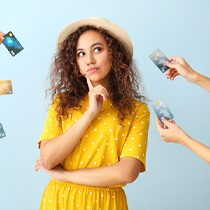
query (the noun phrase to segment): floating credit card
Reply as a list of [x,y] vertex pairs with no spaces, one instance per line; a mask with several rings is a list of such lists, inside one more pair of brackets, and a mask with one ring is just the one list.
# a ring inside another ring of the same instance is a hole
[[13,93],[12,88],[12,84],[11,80],[3,80],[5,81],[0,81],[0,95],[12,94]]
[[16,38],[12,32],[11,31],[9,32],[5,35],[4,34],[5,40],[2,42],[8,50],[12,56],[14,56],[24,49],[20,43]]

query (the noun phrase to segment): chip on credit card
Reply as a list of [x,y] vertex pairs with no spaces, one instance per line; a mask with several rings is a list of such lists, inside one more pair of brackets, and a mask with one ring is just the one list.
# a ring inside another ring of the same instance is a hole
[[167,61],[171,62],[170,61],[160,50],[161,49],[158,49],[155,51],[149,56],[150,58],[161,71],[162,73],[166,72],[169,68],[166,64],[166,60]]
[[12,89],[12,85],[11,80],[3,80],[5,81],[0,81],[0,95],[12,94],[13,93]]
[[2,42],[8,50],[12,56],[14,56],[24,49],[20,43],[16,38],[12,32],[10,30],[5,36],[4,34],[5,40],[3,41]]
[[5,132],[1,123],[0,124],[0,138],[2,138],[6,136]]
[[162,117],[167,118],[165,119],[169,120],[174,118],[174,116],[168,107],[163,101],[159,100],[157,103],[153,103],[152,106],[153,109],[155,113],[159,119],[162,124]]

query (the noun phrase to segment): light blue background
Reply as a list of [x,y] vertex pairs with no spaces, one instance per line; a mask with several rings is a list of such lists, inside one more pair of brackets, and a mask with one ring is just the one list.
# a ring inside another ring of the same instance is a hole
[[[132,39],[134,47],[134,58],[138,61],[148,96],[155,101],[161,99],[168,105],[175,116],[176,123],[180,126],[192,137],[209,146],[210,142],[210,95],[203,89],[187,82],[179,76],[173,81],[167,80],[165,74],[162,74],[147,56],[159,47],[168,57],[173,55],[185,58],[196,71],[210,77],[209,53],[210,49],[210,10],[210,0],[178,0],[174,1],[162,0],[147,1],[139,0],[133,0],[79,1],[65,0],[59,1],[41,0],[31,1],[21,0],[19,1],[1,1],[0,10],[0,30],[6,33],[11,29],[24,47],[23,51],[13,58],[4,46],[0,46],[0,80],[12,80],[14,94],[0,96],[0,120],[8,137],[0,139],[0,209],[9,210],[19,209],[24,210],[38,209],[42,195],[50,177],[42,171],[34,173],[34,164],[39,155],[39,151],[37,147],[37,141],[41,135],[47,113],[47,106],[49,101],[44,100],[46,84],[45,82],[55,50],[55,41],[58,34],[63,27],[72,21],[83,18],[98,16],[103,17],[117,24],[126,30]],[[134,210],[142,209],[149,210],[195,210],[199,209],[206,210],[210,208],[210,166],[185,147],[177,144],[163,142],[156,130],[153,111],[151,108],[151,119],[147,157],[147,171],[139,176],[135,183],[130,184],[125,187],[128,201],[129,209]]]

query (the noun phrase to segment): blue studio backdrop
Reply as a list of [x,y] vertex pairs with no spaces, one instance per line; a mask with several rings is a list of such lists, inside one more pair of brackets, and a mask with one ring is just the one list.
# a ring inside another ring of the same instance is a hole
[[[117,24],[127,31],[133,42],[134,48],[134,58],[138,64],[148,96],[152,101],[163,100],[170,108],[175,117],[176,124],[192,137],[206,145],[210,146],[210,94],[196,85],[189,83],[179,76],[173,81],[167,80],[165,74],[161,73],[148,56],[159,47],[167,57],[174,56],[184,57],[195,70],[204,75],[210,77],[209,51],[210,47],[209,39],[210,35],[210,0],[178,0],[174,1],[162,0],[151,0],[146,1],[140,0],[109,0],[103,1],[91,0],[87,1],[83,0],[78,1],[66,0],[61,1],[47,0],[28,1],[24,0],[16,1],[2,1],[0,7],[0,31],[6,33],[11,30],[25,49],[13,58],[4,46],[0,45],[0,80],[12,80],[13,94],[7,95],[0,95],[0,122],[3,126],[7,136],[0,139],[0,201],[1,205],[0,209],[9,210],[19,209],[24,210],[39,209],[41,198],[50,177],[42,171],[34,172],[35,161],[39,156],[39,150],[37,146],[37,142],[41,134],[47,114],[47,107],[50,102],[49,99],[44,100],[46,86],[46,78],[49,72],[52,58],[56,51],[56,38],[61,29],[69,23],[78,19],[97,16],[105,18]],[[147,155],[146,172],[142,173],[135,182],[125,187],[128,201],[129,209],[134,210],[142,209],[147,210],[206,210],[210,208],[210,166],[188,149],[179,144],[167,143],[162,141],[155,127],[154,113],[149,104],[151,115]]]

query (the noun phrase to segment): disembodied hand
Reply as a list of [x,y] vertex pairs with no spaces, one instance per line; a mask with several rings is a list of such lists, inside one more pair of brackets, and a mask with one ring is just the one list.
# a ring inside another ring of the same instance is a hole
[[193,79],[195,75],[195,72],[185,60],[186,59],[179,57],[173,56],[169,58],[170,61],[174,61],[174,63],[166,62],[167,66],[170,67],[166,74],[167,75],[167,79],[174,80],[175,77],[179,75],[183,76],[187,81],[191,82]]
[[156,123],[156,127],[162,139],[166,142],[182,143],[181,142],[183,138],[184,140],[184,136],[186,135],[182,129],[176,125],[175,126],[175,122],[172,120],[171,122],[164,118],[162,118],[163,123],[161,124],[157,116],[155,116]]
[[4,33],[0,31],[0,45],[3,43],[1,42],[5,40],[6,39],[2,36],[6,35]]

